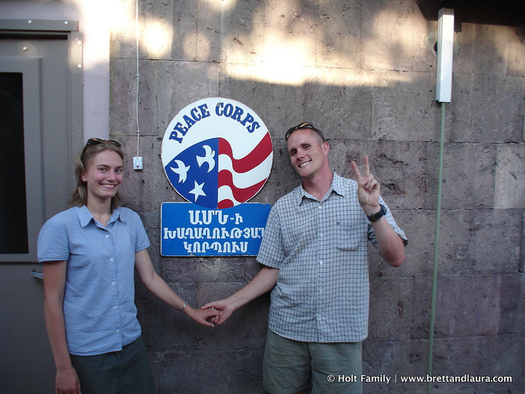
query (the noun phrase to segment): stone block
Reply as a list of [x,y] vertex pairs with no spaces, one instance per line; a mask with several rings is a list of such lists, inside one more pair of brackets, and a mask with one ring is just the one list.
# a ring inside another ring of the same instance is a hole
[[408,340],[410,337],[410,332],[412,305],[413,279],[409,277],[391,277],[389,278],[375,278],[371,280],[370,287],[370,303],[369,336],[369,340]]
[[199,62],[188,62],[160,61],[155,63],[155,80],[153,88],[156,94],[158,119],[156,124],[149,126],[157,129],[156,135],[163,137],[170,122],[184,107],[194,102],[207,97],[218,97],[218,70],[219,66],[215,63]]
[[162,274],[167,281],[192,283],[215,282],[248,282],[260,271],[260,264],[256,262],[254,257],[161,257],[162,270]]
[[519,262],[519,252],[520,232],[515,230],[521,228],[521,218],[516,216],[511,210],[465,210],[461,211],[442,211],[441,220],[439,254],[439,273],[446,274],[502,273],[516,272]]
[[525,77],[525,61],[523,60],[525,57],[525,51],[523,47],[523,31],[511,29],[509,37],[509,65],[508,74],[511,76],[521,77]]
[[[460,275],[456,276],[440,275],[437,280],[437,293],[435,323],[435,338],[452,337],[459,338],[473,336],[494,335],[498,333],[501,313],[501,292],[502,280],[500,275],[495,274],[491,275]],[[414,283],[414,296],[412,316],[413,321],[411,329],[413,338],[423,338],[428,337],[430,323],[431,307],[432,277],[416,277]]]
[[316,34],[316,65],[328,67],[340,67],[356,69],[360,67],[360,57],[355,55],[361,50],[361,38],[360,17],[362,14],[362,7],[360,2],[352,1],[350,2],[330,2],[318,3],[315,12],[316,26],[315,30]]
[[[434,344],[433,376],[458,377],[477,378],[478,382],[472,381],[452,383],[433,383],[433,390],[440,393],[461,392],[473,392],[518,393],[525,390],[523,351],[525,344],[523,334],[512,334],[514,335],[459,338],[437,339]],[[479,382],[479,379],[488,378],[510,377],[512,381],[504,382]]]
[[225,11],[225,3],[210,2],[204,7],[198,7],[197,18],[197,23],[195,43],[192,43],[190,39],[185,45],[195,45],[196,51],[196,60],[200,62],[219,62],[221,59],[222,47],[221,43],[222,29],[221,23],[223,15]]
[[439,107],[435,100],[435,75],[431,73],[417,73],[394,71],[390,71],[376,75],[377,79],[371,88],[373,92],[373,104],[371,130],[372,139],[411,141],[426,141],[439,140],[440,130],[440,112]]
[[[505,76],[507,72],[509,39],[510,33],[510,29],[505,26],[487,25],[468,23],[462,23],[461,26],[460,34],[455,34],[454,41],[454,72],[458,74],[470,74],[500,76]],[[478,60],[483,57],[483,61]]]
[[[132,59],[122,59],[118,58],[113,60],[114,67],[110,68],[111,75],[110,84],[110,135],[127,136],[136,135],[137,131],[136,117],[137,115],[136,103],[137,97],[137,67],[136,60]],[[156,85],[156,80],[153,66],[151,62],[143,61],[139,61],[139,69],[141,74],[139,85],[139,99],[140,103],[138,116],[140,121],[139,126],[143,135],[156,135],[156,126],[150,127],[157,124],[157,106],[154,89],[151,88]]]
[[[197,57],[197,43],[203,44],[198,38],[198,21],[205,25],[210,25],[210,17],[203,16],[199,19],[199,13],[197,2],[190,0],[182,0],[175,2],[146,2],[138,3],[139,9],[139,45],[141,58],[158,59],[167,58],[194,61]],[[121,8],[120,23],[116,23],[112,26],[111,47],[111,53],[113,57],[123,57],[132,58],[136,57],[135,14],[134,3],[121,1]]]
[[375,383],[371,382],[363,385],[363,393],[403,393],[424,392],[426,387],[424,383],[406,383],[401,380],[405,377],[421,377],[425,376],[427,370],[428,348],[428,341],[422,340],[400,341],[378,341],[366,339],[363,343],[363,374],[374,377],[387,377],[390,379],[388,383],[382,382]]
[[416,3],[408,2],[364,2],[363,7],[362,22],[362,47],[361,51],[362,67],[369,70],[411,70],[413,63],[415,44],[418,36],[412,22],[416,11]]
[[[442,209],[446,210],[469,209],[489,209],[493,207],[494,201],[494,189],[496,162],[497,146],[490,144],[452,144],[446,143],[444,147],[443,160]],[[439,167],[439,144],[427,143],[426,164],[427,200],[425,206],[430,209],[435,209],[437,205],[437,199]]]
[[[420,163],[425,163],[425,145],[417,142],[410,143],[397,141],[377,141],[345,140],[344,145],[344,162],[342,153],[330,157],[334,159],[334,170],[341,175],[351,179],[355,178],[350,162],[355,160],[362,173],[364,156],[369,156],[370,171],[381,184],[381,195],[391,209],[411,209],[424,207],[426,188],[425,182],[426,178],[426,167]],[[333,142],[339,153],[343,148],[337,147],[336,142]]]
[[525,327],[525,274],[521,273],[516,273],[514,274],[502,275],[501,300],[501,312],[499,328],[499,334],[516,333],[523,333],[523,327]]
[[230,393],[234,394],[253,393],[264,393],[262,386],[262,354],[259,350],[245,349],[233,349],[235,350],[199,351],[194,352],[178,351],[151,354],[154,375],[157,383],[157,390],[158,394],[190,393],[194,394],[206,392],[211,393]]
[[[199,328],[198,333],[204,333],[198,343],[198,348],[211,351],[238,349],[257,349],[262,353],[264,349],[268,325],[267,323],[270,300],[269,293],[261,296],[235,311],[233,315],[225,322],[209,331],[206,327]],[[245,285],[245,283],[233,282],[214,282],[199,286],[198,296],[200,305],[204,305],[205,303],[226,298]]]
[[324,133],[326,138],[330,140],[341,140],[348,139],[352,140],[373,138],[371,129],[373,105],[373,90],[363,81],[361,72],[354,70],[345,70],[341,73],[331,69],[326,71],[305,87],[305,99],[304,110],[310,121]]
[[525,87],[521,78],[501,76],[468,74],[464,75],[459,74],[454,76],[452,92],[453,102],[446,111],[447,125],[447,130],[450,130],[451,141],[458,142],[469,142],[490,143],[513,142],[522,141],[523,125],[523,115]]
[[435,229],[435,212],[423,210],[391,210],[397,223],[404,231],[408,239],[408,244],[405,248],[406,260],[400,267],[394,268],[383,262],[377,251],[371,247],[369,248],[370,272],[370,277],[396,277],[431,276],[433,268]]
[[494,209],[525,209],[525,145],[521,144],[506,144],[498,146],[495,187]]
[[519,270],[521,273],[525,272],[525,211],[522,211],[521,233],[520,254]]
[[[149,292],[138,285],[137,290],[136,302],[138,311],[138,318],[143,329],[143,333],[146,344],[150,352],[161,352],[179,350],[184,349],[189,351],[197,348],[196,323],[187,316],[156,298]],[[175,284],[171,283],[170,285],[179,296],[195,307],[197,302],[197,285],[194,283],[183,283]]]

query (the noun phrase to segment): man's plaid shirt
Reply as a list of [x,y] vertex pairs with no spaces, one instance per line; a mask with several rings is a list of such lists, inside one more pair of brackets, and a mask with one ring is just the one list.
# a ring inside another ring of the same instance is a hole
[[[334,174],[332,186],[320,203],[300,186],[278,200],[270,212],[257,260],[264,265],[280,269],[276,284],[272,291],[269,319],[269,328],[278,335],[294,340],[306,342],[358,342],[366,338],[368,331],[369,285],[367,241],[371,241],[377,248],[374,231],[357,199],[357,182]],[[406,240],[405,234],[397,225],[387,207],[386,218],[402,239]]]

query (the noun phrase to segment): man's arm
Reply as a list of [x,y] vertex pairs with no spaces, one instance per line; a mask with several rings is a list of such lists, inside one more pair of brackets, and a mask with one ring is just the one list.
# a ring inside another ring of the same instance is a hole
[[[400,266],[406,259],[403,240],[393,229],[384,216],[372,223],[380,254],[385,262],[394,267]],[[366,215],[369,216],[380,211],[381,207],[379,203],[380,191],[380,184],[370,172],[369,165],[369,157],[364,157],[364,173],[362,176],[356,164],[353,160],[351,164],[358,183],[358,199],[361,206]]]
[[382,218],[372,223],[380,255],[385,262],[390,265],[396,267],[400,266],[406,260],[404,243],[402,239],[394,230],[384,215]]
[[276,284],[279,269],[267,267],[263,267],[259,273],[247,284],[229,297],[225,299],[209,303],[203,306],[202,309],[210,308],[214,308],[221,313],[212,320],[216,324],[223,324],[233,313],[237,309],[271,290]]

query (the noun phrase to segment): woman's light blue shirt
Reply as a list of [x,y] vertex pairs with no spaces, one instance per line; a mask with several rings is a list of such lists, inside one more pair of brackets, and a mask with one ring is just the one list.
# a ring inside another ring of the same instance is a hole
[[67,272],[63,307],[65,319],[67,340],[70,353],[77,355],[96,355],[120,350],[140,336],[141,328],[136,316],[137,312],[134,300],[134,277],[135,253],[149,247],[149,241],[141,220],[137,213],[127,208],[114,209],[106,228],[95,220],[86,206],[71,208],[52,217],[41,229],[38,241],[38,257],[40,262],[60,261],[67,260]]

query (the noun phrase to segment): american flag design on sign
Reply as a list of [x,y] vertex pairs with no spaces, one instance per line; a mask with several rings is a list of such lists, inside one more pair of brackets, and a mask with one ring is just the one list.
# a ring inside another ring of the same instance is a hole
[[255,147],[249,152],[240,158],[236,153],[244,142],[242,138],[227,140],[221,137],[207,139],[196,143],[186,148],[165,165],[165,172],[170,182],[181,196],[187,200],[200,206],[213,209],[222,209],[232,207],[246,202],[255,196],[263,187],[269,176],[269,171],[264,169],[271,167],[272,156],[272,143],[269,133],[266,133]]

